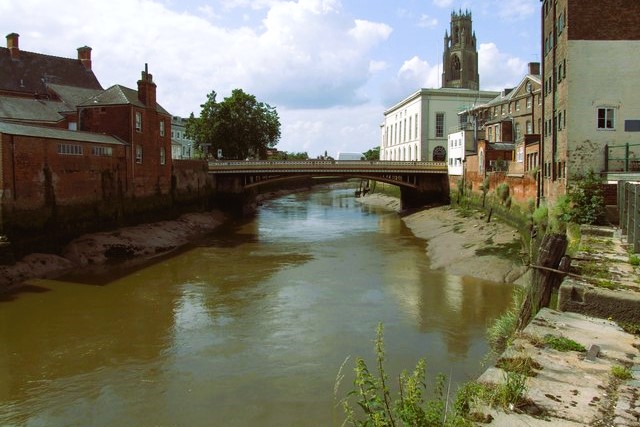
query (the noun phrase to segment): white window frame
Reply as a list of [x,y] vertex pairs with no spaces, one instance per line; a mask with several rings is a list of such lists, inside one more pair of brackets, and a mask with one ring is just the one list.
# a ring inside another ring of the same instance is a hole
[[[597,130],[615,130],[615,108],[606,106],[602,106],[597,108],[596,112],[597,124]],[[601,117],[601,112],[605,113],[602,119]],[[602,126],[601,125],[601,120],[603,121]]]

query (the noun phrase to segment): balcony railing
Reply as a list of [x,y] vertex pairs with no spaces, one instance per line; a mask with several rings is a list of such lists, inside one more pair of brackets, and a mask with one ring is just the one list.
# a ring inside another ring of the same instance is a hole
[[628,143],[621,145],[605,145],[605,172],[640,172],[640,143],[633,144]]

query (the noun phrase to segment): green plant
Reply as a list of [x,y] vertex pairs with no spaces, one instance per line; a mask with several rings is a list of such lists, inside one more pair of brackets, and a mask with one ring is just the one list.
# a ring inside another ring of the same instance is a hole
[[525,357],[519,356],[521,357],[506,358],[502,358],[498,359],[496,363],[496,367],[500,368],[508,372],[514,372],[528,377],[532,377],[537,375],[536,369],[537,370],[543,369],[541,365],[530,357],[529,356]]
[[483,182],[480,187],[480,189],[482,193],[482,206],[484,209],[487,193],[489,192],[490,188],[490,178],[487,174],[483,180]]
[[617,379],[625,381],[630,379],[633,378],[632,374],[630,369],[626,367],[618,365],[614,365],[611,369],[611,374]]
[[548,226],[549,222],[549,213],[547,205],[541,205],[540,207],[536,208],[532,214],[532,218],[534,225],[538,227],[542,233],[540,234],[544,234]]
[[[385,355],[382,324],[379,324],[376,331],[375,349],[376,359],[376,372],[371,372],[362,358],[356,358],[354,388],[340,401],[346,417],[342,425],[363,426],[392,426],[401,425],[424,426],[459,426],[467,424],[462,416],[453,411],[449,411],[445,391],[446,378],[442,375],[438,375],[435,380],[431,399],[425,398],[427,388],[426,381],[426,364],[424,359],[419,360],[414,370],[410,374],[406,371],[402,372],[398,379],[399,389],[399,397],[393,400],[389,386],[388,377],[384,367]],[[343,377],[339,371],[333,392],[337,395],[340,381]],[[356,407],[351,403],[355,400]]]
[[573,340],[567,338],[562,336],[559,337],[549,334],[544,337],[545,344],[549,347],[562,352],[574,351],[581,352],[585,352],[586,348],[582,345]]
[[511,408],[516,408],[525,401],[525,394],[527,389],[526,384],[527,376],[514,372],[505,372],[505,382],[497,387],[490,399],[490,404],[504,409]]
[[487,337],[489,345],[493,353],[496,354],[502,353],[512,341],[517,328],[518,315],[523,301],[524,295],[523,291],[519,289],[515,289],[513,294],[511,307],[504,313],[492,322],[492,323],[487,330]]
[[619,325],[625,332],[636,335],[640,335],[640,324],[631,323],[627,322],[623,322],[625,323],[620,323]]
[[572,213],[571,202],[569,196],[564,195],[559,197],[551,209],[549,221],[550,228],[553,232],[560,233],[565,233],[567,228],[567,224],[572,220]]
[[633,266],[640,266],[640,256],[639,256],[635,254],[631,254],[630,256],[629,254],[629,263]]
[[495,191],[498,198],[500,202],[500,204],[504,205],[507,201],[510,195],[510,190],[508,185],[506,182],[502,182],[504,183],[499,184]]
[[605,204],[602,187],[602,179],[592,170],[585,174],[573,176],[567,191],[568,196],[571,203],[571,221],[581,224],[598,224],[603,222],[605,211]]

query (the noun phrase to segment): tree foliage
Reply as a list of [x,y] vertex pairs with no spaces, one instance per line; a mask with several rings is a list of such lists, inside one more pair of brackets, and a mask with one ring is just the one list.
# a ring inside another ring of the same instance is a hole
[[602,186],[602,179],[594,171],[589,171],[588,174],[575,176],[572,183],[568,189],[568,195],[571,202],[571,221],[580,224],[599,224],[603,223],[606,209]]
[[366,160],[372,161],[381,159],[380,158],[380,148],[381,147],[377,146],[363,153]]
[[308,152],[293,152],[279,151],[270,157],[271,160],[309,160]]
[[280,124],[279,117],[274,107],[256,100],[255,96],[246,93],[240,89],[234,89],[230,97],[225,98],[221,103],[217,101],[217,93],[213,91],[207,95],[207,100],[201,107],[200,117],[196,118],[192,113],[186,125],[186,136],[195,140],[198,147],[209,153],[217,153],[220,149],[224,158],[241,159],[249,157],[266,158],[267,150],[275,146],[280,138]]

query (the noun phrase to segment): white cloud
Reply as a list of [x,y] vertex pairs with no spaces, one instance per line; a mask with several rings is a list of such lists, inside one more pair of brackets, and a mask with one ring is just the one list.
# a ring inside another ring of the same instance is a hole
[[420,17],[418,25],[419,27],[428,28],[436,28],[438,25],[438,20],[435,18],[429,16],[429,15],[424,14]]
[[520,58],[502,53],[494,43],[481,43],[478,51],[479,63],[480,85],[482,90],[501,90],[507,87],[515,87],[525,75],[527,71],[527,63]]
[[441,64],[434,66],[430,65],[426,60],[422,60],[417,55],[403,62],[399,70],[395,79],[386,83],[382,89],[382,97],[385,104],[386,108],[400,101],[421,88],[437,88],[441,86]]
[[438,6],[436,7],[444,8],[449,7],[453,4],[453,0],[433,0],[434,5]]
[[499,0],[499,3],[495,5],[499,15],[502,19],[513,20],[519,20],[531,17],[533,15],[539,10],[539,0]]

